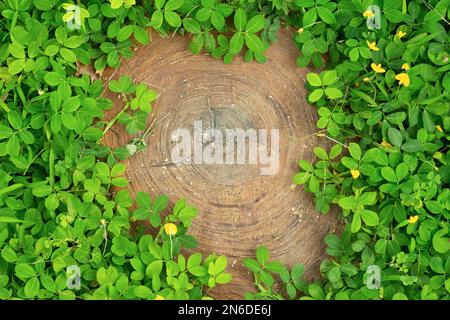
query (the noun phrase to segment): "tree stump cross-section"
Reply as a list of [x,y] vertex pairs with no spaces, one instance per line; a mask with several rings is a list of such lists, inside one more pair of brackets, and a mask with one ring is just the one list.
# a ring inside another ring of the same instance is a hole
[[[104,78],[126,75],[145,83],[158,92],[159,96],[153,105],[154,118],[160,119],[153,134],[146,139],[147,147],[144,151],[133,156],[125,162],[132,195],[139,191],[147,191],[153,196],[168,194],[172,204],[180,198],[186,198],[189,204],[198,208],[200,213],[191,226],[190,233],[199,240],[199,250],[207,254],[214,252],[228,257],[229,263],[228,270],[233,276],[232,284],[222,285],[209,292],[215,299],[242,299],[246,291],[254,291],[252,275],[241,265],[244,258],[254,256],[257,246],[266,245],[271,252],[271,258],[278,259],[289,266],[298,263],[305,264],[305,277],[310,280],[318,275],[320,262],[326,257],[324,238],[328,233],[338,231],[340,226],[335,212],[323,215],[315,211],[311,195],[292,185],[292,178],[298,170],[298,159],[314,160],[313,148],[326,142],[317,137],[315,108],[307,103],[304,82],[309,70],[296,67],[295,60],[299,53],[287,31],[281,31],[278,41],[267,50],[268,61],[264,64],[245,63],[237,56],[230,66],[205,54],[193,55],[188,48],[189,38],[178,36],[163,39],[156,35],[150,44],[137,49],[133,57],[116,70],[106,70]],[[244,129],[267,130],[277,129],[279,133],[279,168],[275,175],[261,175],[262,164],[172,164],[171,151],[176,143],[171,139],[174,131],[180,128],[193,129],[195,121],[201,121],[203,129],[213,128],[221,130],[240,128]],[[114,147],[127,144],[132,138],[118,125],[105,136],[104,143]],[[119,109],[118,97],[106,91],[105,96],[117,102],[111,115]]]

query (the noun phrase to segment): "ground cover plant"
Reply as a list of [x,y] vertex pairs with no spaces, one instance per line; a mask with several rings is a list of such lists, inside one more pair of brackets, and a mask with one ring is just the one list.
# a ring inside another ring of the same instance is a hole
[[[148,27],[168,36],[178,31],[192,38],[190,49],[195,53],[205,51],[229,64],[239,54],[247,61],[266,62],[265,51],[276,40],[278,29],[288,26],[294,30],[294,41],[299,48],[298,66],[322,67],[322,71],[307,76],[308,99],[319,115],[317,135],[335,144],[331,149],[315,148],[316,161],[299,160],[299,172],[292,180],[314,194],[317,211],[326,214],[333,205],[341,210],[346,226],[341,235],[329,235],[325,239],[330,257],[321,264],[321,278],[311,283],[303,280],[303,267],[299,264],[289,269],[271,258],[265,246],[256,249],[256,259],[245,259],[244,264],[254,275],[257,292],[245,294],[250,299],[448,299],[450,291],[450,189],[449,117],[450,67],[449,58],[450,0],[405,0],[373,1],[347,0],[251,0],[229,1],[203,0],[110,1],[0,0],[0,40],[0,298],[45,299],[194,299],[207,298],[210,288],[233,281],[226,270],[226,257],[211,255],[204,258],[198,252],[186,257],[179,250],[196,247],[196,240],[185,233],[198,211],[181,199],[167,215],[168,198],[163,195],[153,199],[142,191],[132,200],[121,161],[145,148],[145,136],[151,133],[155,119],[149,119],[157,92],[125,76],[105,83],[79,73],[80,66],[91,64],[99,74],[107,67],[116,67],[132,55],[133,48],[150,42]],[[116,124],[124,125],[131,138],[127,145],[112,149],[101,144],[102,138]],[[121,96],[121,111],[109,121],[103,114],[112,107],[112,101],[101,97],[105,89]],[[82,277],[79,291],[68,288],[72,275],[67,269],[79,265]],[[368,270],[374,266],[380,269],[380,287],[367,287]],[[135,221],[147,221],[152,231],[133,226]]]

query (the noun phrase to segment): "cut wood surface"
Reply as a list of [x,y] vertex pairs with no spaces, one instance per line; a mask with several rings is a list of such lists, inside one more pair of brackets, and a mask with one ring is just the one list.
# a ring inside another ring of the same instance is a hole
[[[188,48],[189,38],[180,36],[161,38],[154,32],[151,44],[137,49],[133,57],[116,70],[106,70],[103,79],[117,78],[121,75],[128,75],[158,91],[160,95],[153,105],[154,115],[159,121],[153,134],[146,139],[148,147],[126,161],[127,168],[126,175],[129,179],[132,196],[138,191],[148,191],[153,196],[164,194],[169,195],[172,205],[177,199],[186,198],[189,204],[198,208],[200,213],[189,230],[199,240],[199,250],[206,254],[214,252],[229,257],[228,271],[233,275],[233,282],[210,291],[210,295],[217,299],[242,299],[245,292],[254,290],[252,277],[242,265],[242,258],[254,256],[256,247],[260,245],[266,245],[271,252],[271,257],[289,265],[296,263],[305,264],[306,278],[311,279],[318,275],[320,262],[326,257],[324,238],[329,232],[338,232],[340,224],[335,213],[323,215],[315,211],[311,195],[303,191],[302,187],[294,188],[292,178],[298,170],[298,159],[314,160],[312,149],[316,146],[326,144],[326,140],[316,136],[316,108],[307,104],[304,83],[308,69],[300,69],[294,64],[299,52],[292,42],[290,33],[282,31],[277,42],[267,50],[268,61],[263,65],[255,62],[245,63],[237,57],[230,66],[205,54],[193,55]],[[175,144],[171,139],[172,132],[178,128],[192,129],[195,120],[202,120],[204,128],[235,129],[279,129],[280,142],[279,169],[275,175],[260,175],[260,165],[248,164],[220,165],[190,164],[174,165],[171,161],[171,150]],[[114,147],[127,144],[132,139],[121,126],[114,126],[105,137],[104,143]],[[117,103],[110,116],[119,109],[118,97],[108,92],[104,95]]]

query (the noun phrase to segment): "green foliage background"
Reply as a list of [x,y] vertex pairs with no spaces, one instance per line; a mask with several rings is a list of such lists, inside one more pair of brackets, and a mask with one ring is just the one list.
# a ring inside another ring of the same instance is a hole
[[[64,2],[55,0],[0,0],[0,30],[0,299],[104,299],[207,298],[209,289],[232,280],[226,272],[226,258],[211,255],[205,259],[197,253],[185,258],[180,252],[182,247],[195,248],[196,240],[185,233],[198,212],[181,199],[169,215],[160,216],[169,203],[165,195],[152,200],[147,193],[138,193],[136,200],[130,197],[121,161],[145,148],[144,138],[153,128],[147,124],[157,92],[126,77],[105,84],[77,73],[78,64],[92,64],[97,72],[119,65],[122,59],[132,57],[133,47],[150,42],[147,27],[165,34],[178,32],[192,36],[190,48],[195,54],[203,50],[229,64],[237,54],[243,54],[246,61],[266,62],[265,49],[276,40],[279,29],[288,26],[295,30],[294,41],[299,48],[298,66],[322,67],[328,71],[308,75],[309,101],[318,108],[318,136],[336,143],[331,149],[316,148],[314,164],[301,159],[299,172],[292,180],[315,195],[317,210],[326,214],[334,204],[341,208],[346,227],[340,236],[330,235],[325,238],[330,258],[322,262],[320,270],[323,277],[311,284],[303,280],[303,266],[295,265],[290,270],[277,261],[270,261],[266,247],[257,248],[256,259],[246,259],[244,263],[254,274],[257,293],[247,293],[246,298],[273,299],[449,299],[450,254],[449,229],[450,206],[449,99],[450,85],[449,40],[450,0],[397,0],[381,1],[339,0],[242,0],[238,1],[196,0],[143,1],[125,0]],[[103,136],[116,123],[122,124],[131,135],[129,144],[112,150],[100,144]],[[106,86],[124,99],[122,109],[112,120],[104,121],[104,112],[112,107],[112,102],[100,96]],[[80,265],[82,277],[80,290],[68,290],[66,268],[72,265]],[[367,285],[368,267],[374,265],[381,269],[381,288],[371,289]],[[371,29],[366,22],[373,4],[381,9],[380,29]],[[140,228],[133,231],[132,222],[146,219],[153,228],[152,236]],[[177,224],[178,234],[169,237],[164,231],[164,223]],[[112,193],[113,186],[121,190]]]

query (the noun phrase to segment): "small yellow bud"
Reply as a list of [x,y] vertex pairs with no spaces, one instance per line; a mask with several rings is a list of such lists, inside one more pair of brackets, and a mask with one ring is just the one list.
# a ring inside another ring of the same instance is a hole
[[406,63],[404,63],[401,67],[402,70],[408,71],[410,68],[410,66]]
[[370,50],[374,51],[378,51],[381,50],[377,47],[376,42],[372,42],[366,41],[368,46]]
[[101,225],[105,225],[106,224],[106,220],[105,219],[101,219],[100,221]]
[[364,78],[363,79],[364,82],[369,82],[370,80],[370,78],[368,77],[366,77]]
[[392,148],[392,145],[384,140],[381,142],[381,144],[383,147]]
[[410,216],[408,220],[408,221],[410,224],[414,224],[418,221],[419,217],[420,216],[416,215],[414,216]]
[[370,18],[374,16],[374,13],[372,11],[368,10],[367,10],[363,13],[363,17],[368,18]]
[[443,132],[443,130],[441,126],[440,125],[436,125],[436,128],[438,132]]
[[164,297],[160,295],[156,295],[155,299],[153,300],[165,300],[165,298]]
[[350,171],[353,178],[353,179],[357,179],[360,175],[360,174],[359,170],[355,169],[351,169]]
[[372,62],[371,67],[376,73],[384,73],[385,71],[384,67],[383,69],[381,65],[382,64],[377,64],[373,63]]
[[402,31],[397,31],[399,32],[395,35],[400,39],[406,35],[406,33]]
[[171,223],[166,223],[164,226],[165,233],[170,236],[172,236],[176,234],[177,232],[177,226],[175,224]]
[[399,81],[399,85],[404,85],[402,86],[408,87],[410,83],[410,79],[408,75],[409,74],[403,73],[399,74],[398,73],[395,77],[395,79]]
[[300,28],[296,31],[299,33],[303,33],[304,32],[304,28]]

